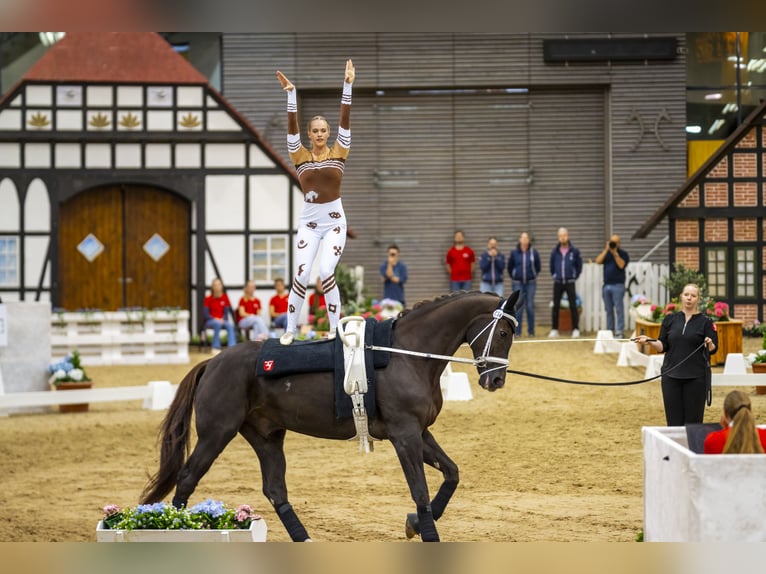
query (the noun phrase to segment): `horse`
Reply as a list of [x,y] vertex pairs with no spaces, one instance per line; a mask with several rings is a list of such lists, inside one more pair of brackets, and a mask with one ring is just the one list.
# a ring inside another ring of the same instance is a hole
[[[348,440],[356,435],[353,419],[335,418],[333,372],[304,373],[280,377],[261,377],[255,372],[261,343],[251,342],[231,347],[193,367],[183,379],[159,430],[160,464],[141,495],[142,504],[162,501],[175,486],[172,504],[178,508],[185,506],[203,475],[238,432],[253,448],[260,462],[263,491],[293,541],[312,541],[290,503],[285,480],[286,464],[283,446],[287,430],[325,439]],[[441,448],[429,429],[439,415],[443,400],[439,376],[462,343],[470,344],[482,389],[493,392],[503,387],[516,323],[513,313],[520,292],[514,292],[505,302],[497,294],[461,291],[423,302],[401,312],[394,322],[391,347],[394,351],[386,368],[376,369],[376,416],[369,419],[369,435],[379,440],[389,440],[395,449],[417,511],[408,515],[404,526],[407,539],[419,534],[422,541],[440,541],[435,522],[441,517],[459,482],[458,467]],[[429,496],[424,464],[441,471],[443,480],[433,500]],[[192,410],[195,416],[197,442],[188,459]]]

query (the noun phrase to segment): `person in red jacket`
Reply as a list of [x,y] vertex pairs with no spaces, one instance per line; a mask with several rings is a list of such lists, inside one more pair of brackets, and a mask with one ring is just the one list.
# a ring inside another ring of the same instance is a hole
[[282,278],[275,278],[274,283],[275,295],[271,297],[269,304],[269,310],[272,323],[274,327],[283,329],[287,328],[288,311],[289,293],[286,289],[284,279]]
[[464,234],[461,230],[457,230],[454,235],[454,242],[452,247],[448,251],[446,255],[445,262],[446,269],[450,276],[450,291],[470,290],[472,285],[472,277],[476,262],[475,254],[473,250],[465,244]]
[[[222,281],[218,278],[214,278],[211,284],[211,294],[205,297],[204,302],[204,309],[205,329],[213,328],[213,338],[211,344],[213,353],[216,354],[221,351],[220,330],[225,327],[227,334],[227,345],[230,347],[236,344],[236,337],[233,320],[234,317],[230,301],[224,290]],[[227,319],[228,315],[231,320]]]
[[255,294],[255,283],[250,279],[246,284],[243,291],[243,295],[239,300],[237,312],[238,318],[238,328],[250,331],[250,340],[259,340],[268,337],[268,328],[260,315],[261,311],[261,302]]
[[705,438],[703,454],[739,454],[762,453],[766,450],[766,429],[756,428],[750,398],[743,391],[735,390],[728,393],[724,401],[723,410],[721,421],[722,430],[712,432]]

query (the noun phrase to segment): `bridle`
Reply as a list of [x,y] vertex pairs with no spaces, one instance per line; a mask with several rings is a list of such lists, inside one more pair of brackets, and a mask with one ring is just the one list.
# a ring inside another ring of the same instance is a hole
[[507,367],[510,363],[507,358],[494,357],[489,354],[496,327],[500,319],[506,319],[511,323],[514,334],[518,326],[518,322],[515,317],[504,311],[506,300],[502,300],[497,308],[493,311],[491,321],[470,341],[469,345],[473,350],[473,345],[482,334],[489,329],[490,331],[481,354],[477,357],[472,359],[415,351],[397,348],[372,345],[365,345],[365,349],[369,350],[390,352],[425,358],[449,361],[473,365],[479,368],[485,367],[489,363],[495,363],[500,366],[485,370],[482,374]]

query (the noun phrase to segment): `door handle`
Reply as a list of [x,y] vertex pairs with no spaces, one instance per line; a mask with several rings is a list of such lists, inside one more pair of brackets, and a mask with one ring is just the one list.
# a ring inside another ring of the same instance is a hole
[[117,278],[117,280],[118,283],[131,283],[133,282],[133,278],[131,277],[123,278],[125,277],[121,277]]

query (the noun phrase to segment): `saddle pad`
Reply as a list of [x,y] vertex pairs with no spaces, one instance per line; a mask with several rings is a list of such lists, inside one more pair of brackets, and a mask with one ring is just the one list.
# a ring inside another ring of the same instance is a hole
[[[278,339],[267,339],[262,346],[256,365],[257,376],[272,377],[280,377],[294,374],[324,372],[334,371],[335,414],[337,418],[351,418],[353,408],[351,399],[345,392],[343,386],[345,371],[343,345],[339,337],[332,340],[308,341],[295,341],[289,346],[281,345]],[[375,415],[375,369],[386,368],[390,359],[390,352],[374,351],[365,351],[365,364],[367,375],[368,391],[365,395],[365,406],[369,419]],[[392,342],[392,334],[394,323],[392,319],[380,322],[371,317],[366,319],[365,340],[366,345],[390,346]]]

